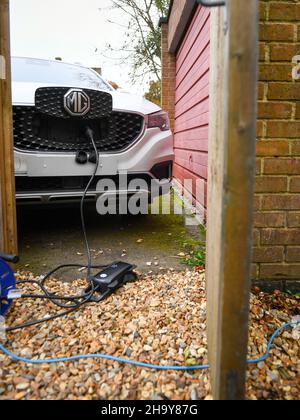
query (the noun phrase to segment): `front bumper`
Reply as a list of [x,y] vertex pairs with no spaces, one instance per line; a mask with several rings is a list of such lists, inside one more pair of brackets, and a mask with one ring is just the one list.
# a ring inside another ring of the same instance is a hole
[[[79,165],[75,160],[75,154],[71,153],[38,153],[22,152],[15,149],[15,172],[17,179],[17,192],[16,194],[17,200],[27,201],[26,200],[47,202],[54,201],[72,200],[80,197],[84,189],[64,188],[62,189],[58,188],[46,189],[42,185],[29,191],[22,188],[22,181],[33,180],[38,184],[38,179],[45,179],[49,178],[50,183],[54,178],[73,179],[86,178],[92,176],[94,169],[94,164]],[[171,131],[163,132],[159,129],[149,129],[144,132],[143,137],[129,149],[123,152],[111,154],[100,154],[100,163],[97,177],[102,178],[109,178],[116,177],[123,174],[128,174],[130,178],[148,177],[148,179],[155,181],[158,177],[153,169],[163,162],[170,164],[174,161],[173,140],[173,136]],[[94,198],[102,194],[107,194],[116,193],[115,191],[98,191],[91,189],[88,194],[89,197]],[[117,190],[118,194],[131,194],[135,192],[125,187]],[[149,189],[145,193],[149,194]]]

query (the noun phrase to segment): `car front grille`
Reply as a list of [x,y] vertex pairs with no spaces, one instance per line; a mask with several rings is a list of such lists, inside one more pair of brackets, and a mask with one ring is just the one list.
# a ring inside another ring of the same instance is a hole
[[14,142],[15,148],[22,151],[35,152],[69,152],[75,153],[79,151],[88,151],[92,150],[92,145],[86,138],[84,131],[87,125],[93,129],[96,144],[99,151],[103,153],[114,153],[122,151],[130,147],[140,136],[144,128],[144,119],[141,115],[128,112],[113,112],[107,117],[93,119],[71,118],[67,119],[49,115],[39,112],[34,106],[13,106],[14,130]]
[[[35,106],[37,111],[43,114],[55,117],[69,119],[73,117],[65,111],[63,104],[63,99],[70,89],[65,87],[44,87],[36,90],[35,95]],[[111,113],[113,105],[111,93],[87,89],[79,89],[87,94],[90,100],[90,107],[89,113],[80,117],[82,119],[96,119],[106,117]]]

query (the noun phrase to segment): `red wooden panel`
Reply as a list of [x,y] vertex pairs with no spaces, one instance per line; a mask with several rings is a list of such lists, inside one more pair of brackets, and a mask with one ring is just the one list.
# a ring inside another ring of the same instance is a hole
[[175,133],[178,134],[183,131],[187,131],[193,128],[195,129],[207,125],[207,115],[209,112],[209,98],[207,97],[202,101],[198,104],[194,106],[189,108],[180,115],[176,116],[175,127]]
[[206,167],[207,165],[207,152],[203,151],[195,150],[188,150],[180,148],[176,148],[176,158],[179,163],[181,162],[179,161],[185,161],[185,167],[191,172],[192,172],[197,175],[198,171],[198,169],[203,170],[202,168],[199,168],[199,166],[203,166]]
[[176,157],[175,162],[178,165],[185,169],[192,177],[201,178],[207,179],[207,166],[193,164],[193,171],[187,169],[190,164],[188,159],[181,159],[178,157]]
[[[201,206],[206,207],[207,203],[207,183],[206,179],[200,177],[188,171],[188,170],[176,163],[175,162],[174,169],[174,175],[177,179],[182,180],[192,180],[192,184],[191,188],[189,183],[182,184],[194,197],[196,197],[198,202]],[[198,184],[198,189],[197,187]]]
[[199,6],[184,38],[176,57],[176,94],[175,117],[175,130],[174,139],[175,153],[174,176],[183,184],[186,179],[192,180],[192,185],[191,192],[195,197],[197,180],[201,189],[197,197],[198,205],[206,207],[207,201],[208,151],[209,94],[210,26],[210,10]]
[[206,74],[209,69],[209,61],[210,51],[208,46],[193,67],[186,69],[187,73],[185,78],[182,81],[176,88],[176,101],[178,102],[183,96],[187,94],[190,89],[195,86],[198,81]]
[[174,138],[174,144],[176,148],[186,149],[187,150],[191,150],[208,151],[208,127],[206,126],[204,127],[200,127],[176,134]]
[[196,141],[190,141],[182,140],[184,141],[176,140],[175,145],[175,149],[193,150],[196,151],[208,152],[208,140],[204,139],[206,140]]
[[175,97],[176,109],[177,115],[181,115],[184,111],[189,109],[193,107],[193,106],[207,98],[209,94],[209,80],[208,67],[207,69],[208,63],[208,58],[206,64],[206,68],[205,72],[201,72],[202,76],[200,80],[194,85],[187,85],[187,91],[183,93],[181,92],[182,85],[176,92],[176,99]]
[[208,136],[209,132],[208,130],[208,126],[204,126],[202,127],[198,127],[190,130],[182,131],[184,132],[175,133],[175,137],[174,142],[179,141],[192,141],[196,143],[204,140],[208,140]]
[[[177,57],[182,57],[183,61],[187,55],[195,41],[198,36],[198,35],[197,31],[194,31],[195,24],[201,22],[205,12],[205,8],[198,7],[193,18],[191,23],[187,31],[187,33],[180,47],[178,52]],[[180,67],[180,63],[178,63],[179,65],[179,69]]]
[[[205,32],[203,32],[193,47],[193,48],[190,53],[190,54],[182,65],[179,71],[177,68],[177,78],[176,82],[178,86],[187,75],[187,70],[191,69],[198,61],[205,50],[209,44],[210,36],[210,22],[208,21],[205,27]],[[176,61],[176,65],[178,65],[177,63]]]
[[197,151],[182,149],[178,148],[177,151],[177,156],[179,159],[186,160],[188,163],[186,167],[192,172],[197,173],[195,170],[195,165],[200,164],[198,165],[206,166],[207,164],[207,153],[199,151]]
[[201,35],[204,26],[209,18],[210,11],[207,9],[199,7],[198,10],[199,11],[195,16],[186,35],[180,48],[177,55],[177,71],[180,69],[185,60],[189,60],[189,55],[197,39]]
[[207,125],[208,113],[208,112],[200,114],[198,110],[198,107],[195,107],[186,114],[180,117],[180,119],[176,120],[175,127],[175,133],[185,131]]

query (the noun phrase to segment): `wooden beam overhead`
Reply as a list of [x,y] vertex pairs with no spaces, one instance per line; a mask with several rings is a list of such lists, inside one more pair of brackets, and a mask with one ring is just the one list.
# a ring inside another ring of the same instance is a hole
[[[256,139],[257,70],[258,64],[258,1],[229,0],[225,17],[225,7],[212,9],[211,20],[211,95],[210,113],[209,177],[207,265],[209,354],[211,367],[211,374],[214,398],[218,400],[239,400],[245,398],[245,388],[248,330],[250,279],[252,255],[252,229],[254,190]],[[225,19],[228,19],[228,29],[225,35],[224,26]]]
[[12,120],[11,78],[10,41],[9,8],[9,0],[0,0],[0,250],[8,253],[17,254],[17,238],[16,215],[15,185],[14,166],[13,129]]
[[169,31],[169,51],[172,55],[177,51],[184,36],[186,32],[188,25],[190,21],[193,16],[193,13],[197,5],[197,0],[174,0],[171,5],[170,14],[168,19]]

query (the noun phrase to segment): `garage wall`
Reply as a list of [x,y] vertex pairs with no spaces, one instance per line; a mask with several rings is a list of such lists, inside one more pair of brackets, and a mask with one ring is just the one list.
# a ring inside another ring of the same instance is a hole
[[175,104],[174,133],[175,159],[174,175],[181,183],[185,179],[193,180],[193,196],[196,196],[196,181],[200,182],[200,196],[197,195],[198,203],[201,207],[206,208],[206,199],[208,168],[208,133],[209,111],[209,78],[210,22],[210,10],[199,6],[196,11],[194,16],[188,27],[187,33],[182,41],[179,49],[176,54]]
[[161,23],[162,31],[162,108],[169,112],[172,128],[174,132],[175,163],[174,168],[174,176],[179,185],[183,185],[185,180],[189,180],[185,185],[185,190],[192,194],[193,203],[198,209],[204,220],[206,216],[207,198],[208,154],[209,89],[210,29],[210,9],[199,6],[195,0],[173,0],[168,19],[163,19]]
[[[277,281],[283,285],[300,278],[300,143],[300,80],[292,77],[292,71],[300,50],[300,2],[289,0],[260,0],[260,73],[258,86],[257,173],[255,201],[254,251],[253,260],[253,279]],[[171,119],[175,134],[174,138],[176,154],[175,176],[180,180],[186,178],[201,179],[206,186],[207,172],[209,79],[209,10],[197,6],[195,0],[172,0],[168,18],[163,22],[163,60],[162,103],[164,108],[171,113]],[[206,188],[199,202],[206,207]]]

